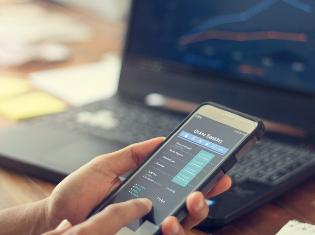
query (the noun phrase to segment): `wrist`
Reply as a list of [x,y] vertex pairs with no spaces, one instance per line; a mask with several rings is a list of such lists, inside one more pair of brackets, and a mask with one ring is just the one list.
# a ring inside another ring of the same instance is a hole
[[35,235],[41,234],[48,231],[49,230],[51,230],[51,225],[49,220],[48,209],[48,198],[47,198],[33,204],[33,207],[31,208],[32,212],[30,214],[34,216],[30,218],[33,222],[31,226],[31,230],[30,234]]
[[8,235],[17,235],[15,234],[24,235],[36,235],[41,234],[49,229],[48,225],[47,214],[47,199],[40,201],[11,208],[0,211],[0,222],[1,234]]
[[46,227],[46,231],[55,229],[60,223],[61,222],[66,219],[71,219],[64,215],[67,210],[62,202],[60,205],[60,197],[55,197],[51,194],[50,197],[46,198],[42,206],[43,214],[45,217],[45,222],[42,223],[44,223]]

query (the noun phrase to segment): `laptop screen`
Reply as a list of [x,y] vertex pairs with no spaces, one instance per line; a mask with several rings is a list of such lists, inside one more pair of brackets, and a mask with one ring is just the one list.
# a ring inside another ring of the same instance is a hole
[[[171,70],[179,72],[188,71],[204,74],[217,74],[219,79],[241,81],[249,83],[305,93],[315,94],[315,24],[315,2],[311,0],[243,0],[239,1],[217,0],[160,0],[156,1],[138,0],[136,8],[137,12],[134,16],[135,24],[129,38],[128,55],[133,57],[136,62],[142,63],[155,71]],[[208,79],[205,75],[203,79]]]

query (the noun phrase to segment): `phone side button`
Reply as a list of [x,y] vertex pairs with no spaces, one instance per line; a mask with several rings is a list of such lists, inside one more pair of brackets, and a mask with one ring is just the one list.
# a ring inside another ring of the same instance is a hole
[[225,173],[231,169],[235,164],[237,161],[235,157],[233,156],[231,157],[227,160],[226,160],[222,166],[222,169],[224,173]]
[[182,221],[187,217],[188,213],[187,214],[186,209],[182,209],[176,216],[177,219],[179,219],[177,220],[181,222]]

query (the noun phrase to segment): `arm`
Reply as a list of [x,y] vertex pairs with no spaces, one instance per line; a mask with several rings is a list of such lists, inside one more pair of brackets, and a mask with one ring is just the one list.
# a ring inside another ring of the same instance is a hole
[[6,235],[17,235],[15,234],[24,235],[36,235],[40,234],[49,229],[47,222],[45,219],[47,214],[47,199],[36,202],[11,208],[0,211],[0,222],[1,234]]

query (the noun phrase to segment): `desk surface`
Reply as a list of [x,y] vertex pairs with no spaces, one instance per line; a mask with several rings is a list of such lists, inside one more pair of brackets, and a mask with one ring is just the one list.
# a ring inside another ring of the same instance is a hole
[[[315,223],[315,176],[301,185],[289,191],[284,195],[276,199],[257,210],[242,218],[214,234],[218,235],[274,235],[289,219],[297,219],[304,222]],[[45,69],[69,66],[76,64],[82,64],[100,59],[102,54],[106,52],[114,52],[118,53],[121,47],[121,42],[123,37],[124,27],[123,23],[117,23],[105,22],[95,17],[79,11],[69,11],[61,7],[48,5],[50,8],[54,8],[60,11],[65,11],[75,17],[79,17],[92,26],[96,35],[91,42],[75,44],[70,46],[74,51],[74,56],[69,62],[51,65],[39,64],[29,64],[18,69],[0,70],[0,75],[7,74],[20,77],[26,77],[29,72]],[[36,201],[48,196],[55,186],[50,183],[2,169],[0,169],[0,209],[6,208],[25,203]],[[13,124],[8,121],[0,118],[0,128],[6,127]],[[203,235],[204,233],[195,230],[192,234],[199,235]]]

